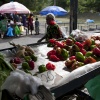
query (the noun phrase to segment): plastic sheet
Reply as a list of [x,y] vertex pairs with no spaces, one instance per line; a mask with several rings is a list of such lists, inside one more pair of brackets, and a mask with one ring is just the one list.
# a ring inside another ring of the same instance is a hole
[[42,86],[42,81],[40,80],[41,79],[35,76],[33,76],[29,74],[27,74],[23,71],[16,69],[18,70],[16,70],[12,72],[11,72],[10,76],[8,76],[1,88],[1,90],[6,89],[11,93],[14,93],[21,98],[23,98],[25,94],[29,93],[33,95],[37,93],[37,89],[41,84]]

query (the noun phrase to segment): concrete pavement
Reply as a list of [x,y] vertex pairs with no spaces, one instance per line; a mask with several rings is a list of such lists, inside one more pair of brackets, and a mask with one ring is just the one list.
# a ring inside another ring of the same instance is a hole
[[0,49],[5,49],[6,48],[13,47],[8,43],[10,42],[14,42],[16,44],[25,45],[34,43],[38,43],[37,42],[40,38],[44,36],[44,34],[34,35],[35,33],[32,35],[28,34],[30,35],[26,35],[25,33],[23,33],[24,35],[23,36],[15,37],[10,37],[2,39],[0,39]]
[[34,35],[35,34],[35,30],[33,31],[33,35],[29,34],[27,35],[26,36],[26,31],[22,32],[23,35],[18,37],[10,37],[2,39],[0,37],[0,49],[4,49],[7,48],[12,47],[9,43],[9,42],[13,42],[17,44],[25,45],[34,43],[38,43],[36,42],[41,38],[41,36],[42,38],[45,33],[45,25],[43,22],[40,26],[40,34],[38,35]]
[[[8,43],[10,42],[14,42],[16,44],[25,45],[30,44],[37,43],[37,42],[40,38],[44,36],[45,32],[45,29],[43,25],[40,29],[40,34],[38,35],[34,35],[35,33],[35,31],[33,31],[33,35],[29,34],[27,36],[25,32],[21,33],[24,35],[17,37],[10,37],[2,39],[0,37],[0,49],[3,49],[8,48],[13,46]],[[100,33],[100,30],[96,30],[94,31],[86,31],[89,36],[91,32],[91,34],[94,33]]]

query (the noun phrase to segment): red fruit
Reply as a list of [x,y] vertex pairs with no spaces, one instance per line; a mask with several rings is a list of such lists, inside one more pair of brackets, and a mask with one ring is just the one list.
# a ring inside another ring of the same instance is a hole
[[57,55],[61,55],[61,48],[59,47],[56,48],[56,53]]
[[19,64],[21,63],[21,59],[19,57],[15,57],[14,59],[14,63]]
[[90,47],[92,43],[91,39],[87,39],[87,41],[86,39],[84,45]]
[[70,60],[76,59],[76,56],[73,56],[69,57],[69,61]]
[[63,45],[65,44],[57,41],[56,40],[55,45],[57,45],[59,47],[64,48],[65,45]]
[[10,59],[9,63],[10,61],[10,63],[14,63],[14,59],[12,59],[14,58]]
[[97,47],[93,49],[93,54],[97,56],[100,56],[100,49]]
[[74,43],[72,39],[67,39],[66,41],[66,45],[70,46],[74,44],[72,43]]
[[34,60],[33,62],[32,60],[28,62],[29,66],[30,66],[31,70],[33,70],[35,66],[34,64]]
[[49,58],[50,56],[51,55],[56,55],[56,50],[52,50],[48,52],[47,55]]
[[86,50],[82,48],[80,51],[83,55],[85,55],[87,51]]
[[53,66],[53,64],[49,62],[49,63],[46,64],[46,68],[49,70],[54,70],[56,68],[54,64]]
[[83,44],[79,42],[75,42],[75,43],[81,50],[83,48]]
[[49,59],[51,59],[49,60],[56,62],[61,60],[55,55],[50,55]]
[[56,39],[49,39],[49,42],[53,44],[56,42]]
[[96,61],[93,57],[89,57],[85,59],[84,63],[87,64],[91,63],[95,63]]

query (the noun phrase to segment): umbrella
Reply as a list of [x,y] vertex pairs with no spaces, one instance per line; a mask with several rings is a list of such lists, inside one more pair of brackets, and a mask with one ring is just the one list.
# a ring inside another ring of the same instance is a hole
[[0,13],[19,13],[17,14],[24,13],[30,13],[30,10],[24,6],[24,5],[17,2],[13,2],[12,0],[12,2],[4,4],[0,7]]
[[45,8],[40,12],[40,15],[47,15],[48,13],[52,13],[56,16],[65,16],[67,13],[67,11],[62,8],[58,6],[49,6]]

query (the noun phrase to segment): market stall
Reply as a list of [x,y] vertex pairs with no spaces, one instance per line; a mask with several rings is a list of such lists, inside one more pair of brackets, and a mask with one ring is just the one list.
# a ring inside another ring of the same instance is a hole
[[[30,44],[26,46],[22,46],[19,44],[9,43],[14,46],[14,47],[6,49],[0,50],[1,53],[5,54],[5,56],[4,60],[10,62],[10,63],[13,62],[12,58],[19,57],[21,58],[21,63],[15,65],[17,65],[16,71],[17,69],[22,70],[25,72],[30,73],[33,77],[34,75],[36,76],[42,80],[43,85],[44,85],[50,89],[52,93],[54,93],[56,98],[58,98],[63,95],[76,89],[78,89],[91,79],[96,76],[99,75],[100,70],[99,53],[93,51],[100,46],[95,42],[97,38],[95,37],[89,38],[84,35],[84,38],[82,38],[83,36],[82,32],[80,36],[80,33],[79,36],[75,36],[75,32],[71,32],[74,33],[71,35],[75,38],[69,37],[66,39],[60,41],[53,39],[52,39],[48,42],[32,44]],[[30,59],[29,55],[33,55],[35,56],[31,58],[34,62],[34,67],[30,67],[32,68],[30,69],[23,67],[23,64],[21,64],[25,61],[26,62]],[[71,59],[71,63],[68,67],[68,61]],[[39,66],[40,67],[45,68],[41,70],[41,68],[39,70]],[[81,46],[83,46],[82,43],[84,43],[84,47]],[[26,51],[30,51],[31,53],[31,54],[28,52]],[[53,54],[52,56],[51,54],[51,50]],[[73,60],[74,58],[74,62],[72,62]],[[21,52],[23,53],[18,53]],[[27,60],[26,58],[27,56]]]

